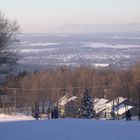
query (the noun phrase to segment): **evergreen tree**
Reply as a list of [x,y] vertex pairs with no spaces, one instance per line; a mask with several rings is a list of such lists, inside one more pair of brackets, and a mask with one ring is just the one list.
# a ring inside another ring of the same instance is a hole
[[81,106],[79,110],[80,119],[81,118],[90,119],[94,118],[94,115],[95,113],[93,109],[93,101],[90,95],[89,96],[89,92],[86,88],[84,94],[84,95],[82,99],[81,100]]

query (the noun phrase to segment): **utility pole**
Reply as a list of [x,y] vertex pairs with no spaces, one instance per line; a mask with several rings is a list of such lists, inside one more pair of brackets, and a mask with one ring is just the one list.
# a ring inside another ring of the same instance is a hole
[[2,99],[2,103],[3,113],[5,113],[5,99],[3,94],[1,95]]
[[119,98],[118,96],[117,105],[117,118],[119,121]]
[[115,103],[114,102],[115,98],[113,98],[113,106],[112,111],[113,115],[112,113],[113,117],[113,120],[115,120]]
[[94,82],[94,89],[93,102],[93,109],[95,112],[94,100],[95,102],[96,92],[96,76],[99,76],[97,75],[98,73],[98,67],[97,70],[95,70],[93,79],[94,78],[93,80]]
[[14,88],[14,106],[15,116],[16,114],[16,104],[17,102],[16,99],[17,101],[16,96],[16,88]]
[[138,92],[138,116],[140,122],[140,88],[136,87]]
[[140,120],[140,89],[138,93],[139,95],[139,122]]
[[4,91],[5,90],[1,89],[1,93],[0,97],[1,95],[1,100],[3,111],[4,114],[5,112],[5,96]]

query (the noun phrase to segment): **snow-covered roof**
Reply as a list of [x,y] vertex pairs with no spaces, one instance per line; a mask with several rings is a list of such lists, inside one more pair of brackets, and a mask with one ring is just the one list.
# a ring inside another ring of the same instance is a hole
[[114,101],[113,100],[107,103],[108,108],[109,107],[112,107],[113,105],[113,101],[114,103],[114,106],[123,102],[126,100],[127,100],[127,98],[121,97],[116,97],[114,100]]
[[114,108],[114,113],[121,115],[123,114],[128,110],[132,109],[134,107],[129,105],[127,107],[123,104],[120,104],[120,105]]
[[96,98],[94,98],[94,109],[96,113],[98,113],[102,111],[106,108],[106,105],[108,101],[107,99],[103,99],[102,97],[102,99]]
[[64,97],[63,95],[63,97],[59,99],[58,104],[62,106],[66,105],[67,103],[74,100],[78,98],[77,96],[73,96],[69,98],[65,95]]
[[[129,110],[135,106],[132,105],[127,105],[126,107],[125,102],[127,99],[128,98],[120,97],[116,97],[114,100],[114,113],[121,115],[123,114],[128,110]],[[108,111],[112,110],[113,104],[113,100],[111,101],[106,104],[106,108]]]

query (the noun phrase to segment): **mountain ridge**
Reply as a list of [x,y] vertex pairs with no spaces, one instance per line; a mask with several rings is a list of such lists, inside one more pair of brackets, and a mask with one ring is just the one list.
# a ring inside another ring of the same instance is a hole
[[79,34],[80,33],[95,33],[110,32],[140,32],[140,23],[127,23],[125,24],[65,24],[52,31],[54,33],[65,33],[63,34],[71,33],[69,34],[75,33]]

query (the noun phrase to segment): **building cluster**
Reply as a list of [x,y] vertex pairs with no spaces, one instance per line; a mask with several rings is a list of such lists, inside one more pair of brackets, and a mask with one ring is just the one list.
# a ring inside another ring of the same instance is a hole
[[[132,99],[128,99],[123,97],[117,97],[112,100],[104,99],[105,98],[98,99],[100,98],[94,98],[93,101],[93,108],[95,112],[96,116],[96,119],[122,119],[126,117],[126,112],[129,110],[131,112],[132,116],[138,116],[138,110],[137,105],[133,103],[134,102],[130,100]],[[61,116],[64,117],[76,117],[78,116],[78,112],[77,114],[79,108],[78,108],[80,104],[80,99],[78,97],[74,96],[69,97],[65,96],[63,96],[58,102],[60,113]]]
[[[122,97],[117,97],[112,100],[110,100],[103,98],[94,98],[93,101],[93,109],[95,112],[95,118],[98,119],[121,119],[126,117],[126,112],[129,110],[131,112],[132,116],[138,116],[139,112],[138,107],[131,99],[129,99]],[[62,97],[54,104],[50,107],[50,105],[48,102],[42,105],[42,104],[38,104],[39,112],[42,113],[42,107],[43,105],[43,114],[45,113],[48,115],[47,113],[51,112],[51,108],[54,106],[57,106],[59,111],[59,117],[64,118],[78,118],[79,116],[79,109],[81,102],[81,98],[80,98],[76,96],[71,96],[68,94],[66,94],[66,95]],[[20,112],[24,111],[29,114],[31,114],[33,110],[32,106],[28,106],[25,108],[21,110],[21,107],[17,104],[16,103],[16,98],[14,93],[8,95],[3,92],[1,92],[0,97],[0,113],[16,112],[20,111]]]

